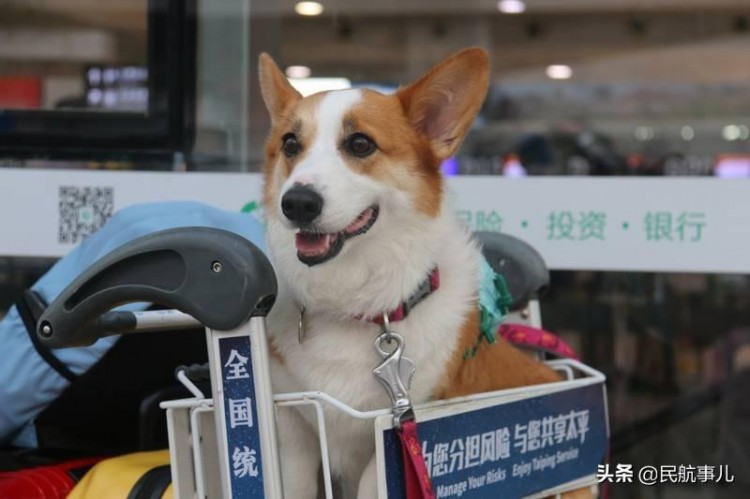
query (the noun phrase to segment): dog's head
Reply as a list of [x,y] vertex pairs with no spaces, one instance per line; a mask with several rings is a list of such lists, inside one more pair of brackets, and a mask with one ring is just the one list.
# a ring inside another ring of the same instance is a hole
[[313,266],[333,261],[356,245],[372,245],[375,237],[397,238],[399,232],[435,219],[441,213],[443,192],[440,164],[456,152],[483,102],[489,81],[488,58],[483,50],[475,48],[462,51],[443,61],[414,83],[389,96],[363,88],[320,93],[304,98],[293,88],[273,60],[264,53],[260,59],[260,87],[273,126],[266,145],[264,202],[270,230],[275,232],[275,238],[288,238],[288,245],[296,248],[297,263]]

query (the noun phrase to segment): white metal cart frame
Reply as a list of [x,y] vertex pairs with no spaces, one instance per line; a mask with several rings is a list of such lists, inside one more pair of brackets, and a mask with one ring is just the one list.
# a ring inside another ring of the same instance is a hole
[[[101,335],[129,331],[149,331],[199,324],[206,328],[212,396],[208,399],[182,370],[176,375],[195,397],[161,403],[167,414],[173,484],[175,497],[283,498],[276,428],[276,412],[292,406],[311,405],[316,409],[326,498],[333,497],[323,406],[330,406],[354,418],[372,420],[378,458],[378,497],[392,499],[400,496],[394,485],[400,479],[390,437],[394,423],[392,408],[361,412],[322,392],[272,394],[265,318],[275,299],[276,283],[271,265],[260,251],[240,236],[213,228],[183,228],[160,232],[137,240],[107,255],[67,287],[39,317],[37,333],[41,341],[53,348],[91,344]],[[516,492],[521,496],[540,497],[595,484],[595,466],[603,460],[609,432],[603,374],[574,360],[557,360],[548,364],[566,375],[564,381],[432,402],[413,408],[421,427],[427,428],[467,417],[477,426],[492,425],[483,435],[491,435],[499,419],[512,416],[513,411],[528,411],[528,403],[539,405],[556,397],[575,401],[575,394],[587,391],[589,403],[585,430],[597,438],[579,438],[591,455],[584,474],[579,468],[571,475],[561,475],[541,489]],[[155,312],[106,312],[115,306],[126,301],[150,301],[171,306],[178,310]],[[492,488],[477,475],[474,488],[486,491],[466,497],[496,497],[499,482],[512,481],[499,466],[495,471]],[[533,298],[525,308],[510,319],[540,325],[539,306]],[[574,404],[570,406],[570,425],[577,440],[583,427],[576,429]],[[495,450],[485,464],[494,466],[506,458]],[[153,275],[156,267],[170,269],[169,275]],[[565,445],[578,445],[568,434],[562,434]],[[566,413],[555,417],[552,411],[547,417],[568,421]],[[534,481],[515,480],[515,485]]]

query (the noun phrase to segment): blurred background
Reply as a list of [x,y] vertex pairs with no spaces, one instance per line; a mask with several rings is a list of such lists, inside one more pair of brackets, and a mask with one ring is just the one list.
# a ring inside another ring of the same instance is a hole
[[[488,49],[492,62],[492,85],[480,116],[458,155],[443,165],[448,175],[537,176],[690,176],[750,179],[750,0],[322,0],[318,3],[279,0],[0,0],[0,167],[204,171],[259,171],[268,121],[256,86],[257,54],[269,51],[302,92],[362,86],[392,91],[452,52],[474,44]],[[581,352],[584,361],[607,373],[612,437],[611,460],[616,464],[726,464],[746,486],[750,473],[748,383],[750,364],[750,278],[746,275],[577,272],[556,272],[542,308],[546,327],[563,335]],[[0,258],[0,315],[53,261],[47,259]],[[685,486],[611,487],[610,497],[750,497],[747,487]]]
[[478,124],[452,167],[462,174],[682,175],[750,176],[750,64],[746,55],[750,42],[750,2],[743,0],[415,0],[297,2],[289,0],[225,0],[174,2],[165,0],[2,0],[0,22],[0,108],[14,109],[158,114],[176,92],[196,106],[194,143],[181,145],[190,169],[258,170],[267,121],[255,88],[256,58],[261,51],[270,52],[306,91],[335,86],[374,86],[387,91],[413,78],[451,52],[476,44],[489,50],[492,60],[492,87]]

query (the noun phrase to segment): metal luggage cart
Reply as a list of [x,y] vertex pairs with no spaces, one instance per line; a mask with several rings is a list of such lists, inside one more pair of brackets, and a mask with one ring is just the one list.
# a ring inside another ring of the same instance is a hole
[[[100,337],[113,334],[177,329],[201,324],[206,330],[209,367],[178,368],[176,377],[195,397],[161,403],[167,415],[174,497],[283,498],[276,428],[276,411],[302,405],[313,406],[317,415],[325,497],[333,498],[324,409],[328,405],[354,418],[372,420],[378,460],[378,497],[392,499],[402,497],[402,459],[394,430],[393,409],[361,412],[322,392],[272,394],[265,321],[276,296],[276,278],[268,260],[253,244],[233,233],[211,228],[181,228],[160,232],[138,239],[107,255],[70,284],[42,313],[36,327],[40,341],[53,348],[90,345]],[[556,360],[548,364],[565,375],[564,381],[432,402],[414,407],[424,452],[437,497],[541,497],[596,484],[595,473],[605,456],[609,432],[603,374],[575,360]],[[548,283],[548,274],[540,257],[524,243],[507,236],[483,233],[478,235],[491,266],[505,275],[516,300],[509,320],[540,326],[537,292]],[[151,312],[111,312],[119,304],[143,300],[175,309]],[[190,377],[211,377],[211,398],[206,397]]]

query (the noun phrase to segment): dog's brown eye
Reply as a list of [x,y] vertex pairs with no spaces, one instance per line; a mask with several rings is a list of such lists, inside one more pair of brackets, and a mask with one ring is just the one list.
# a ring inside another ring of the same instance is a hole
[[370,155],[375,151],[377,147],[374,141],[369,137],[360,133],[355,133],[346,139],[344,146],[347,151],[351,154],[358,157],[365,157]]
[[292,133],[288,133],[283,136],[282,141],[282,150],[285,156],[289,158],[295,156],[300,152],[301,146],[297,139],[296,135]]

